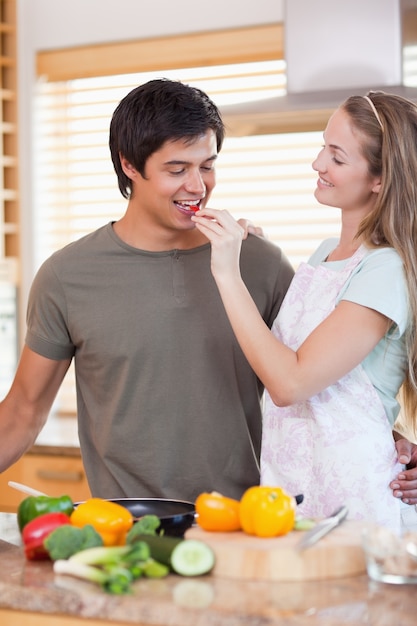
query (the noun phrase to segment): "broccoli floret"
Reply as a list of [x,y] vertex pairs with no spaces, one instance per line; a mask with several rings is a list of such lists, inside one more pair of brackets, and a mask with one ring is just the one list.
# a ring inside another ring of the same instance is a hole
[[128,544],[132,544],[136,541],[136,537],[142,535],[158,535],[157,530],[161,523],[159,518],[155,515],[151,514],[147,514],[137,520],[130,529],[127,534],[126,541]]
[[81,546],[81,551],[89,548],[103,546],[103,540],[102,536],[98,533],[92,525],[87,524],[83,527],[79,529],[82,533],[83,542]]
[[76,527],[69,524],[64,524],[53,531],[48,535],[44,541],[44,546],[48,552],[50,558],[54,561],[68,558],[76,553],[86,549],[103,545],[103,541],[101,536],[97,532],[91,525],[87,525],[81,528]]

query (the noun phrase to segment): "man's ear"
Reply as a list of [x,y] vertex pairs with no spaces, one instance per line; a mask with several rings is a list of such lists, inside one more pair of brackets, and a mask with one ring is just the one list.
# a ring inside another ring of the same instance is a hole
[[119,154],[120,161],[123,171],[128,178],[132,179],[136,176],[137,171],[131,163],[121,154]]

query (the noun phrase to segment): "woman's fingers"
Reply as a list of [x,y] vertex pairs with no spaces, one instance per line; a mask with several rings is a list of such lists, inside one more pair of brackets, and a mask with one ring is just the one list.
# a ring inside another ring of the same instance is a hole
[[211,209],[203,209],[195,214],[192,219],[195,223],[197,228],[208,238],[211,243],[211,266],[213,274],[216,279],[239,275],[239,260],[242,241],[244,234],[244,230],[228,212]]
[[245,228],[240,225],[227,210],[222,210],[210,209],[206,208],[197,212],[191,219],[199,226],[207,233],[212,233],[219,236],[232,235],[241,240],[245,237]]
[[237,220],[239,224],[244,230],[243,239],[246,239],[249,234],[255,235],[259,237],[266,238],[262,228],[253,224],[251,221],[244,218],[241,218]]

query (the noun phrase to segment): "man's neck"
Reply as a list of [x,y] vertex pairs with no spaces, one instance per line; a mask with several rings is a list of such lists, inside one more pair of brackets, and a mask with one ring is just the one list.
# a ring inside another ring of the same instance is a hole
[[172,230],[153,228],[148,228],[143,223],[140,228],[134,228],[128,219],[124,217],[118,221],[113,223],[113,228],[118,237],[127,244],[135,248],[151,252],[160,252],[175,249],[192,249],[204,245],[208,242],[207,238],[196,229],[188,230]]

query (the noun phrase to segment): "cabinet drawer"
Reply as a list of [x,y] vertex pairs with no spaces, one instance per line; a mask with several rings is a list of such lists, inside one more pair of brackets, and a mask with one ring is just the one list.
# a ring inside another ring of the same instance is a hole
[[68,495],[75,501],[85,500],[91,496],[81,458],[75,457],[64,457],[29,454],[22,457],[17,463],[0,475],[0,510],[7,511],[16,511],[18,505],[26,496],[9,487],[7,482],[10,480],[23,483],[52,496]]

